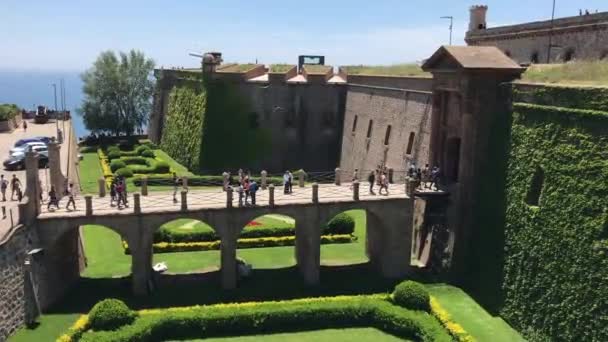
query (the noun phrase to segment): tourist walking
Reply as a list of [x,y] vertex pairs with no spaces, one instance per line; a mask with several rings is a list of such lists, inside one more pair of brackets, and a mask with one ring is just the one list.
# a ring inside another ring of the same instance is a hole
[[173,189],[173,202],[176,203],[177,203],[177,197],[176,197],[178,189],[179,184],[179,180],[177,177],[175,172],[174,171],[172,179]]
[[66,188],[66,193],[68,197],[68,201],[66,206],[66,210],[69,210],[70,203],[71,204],[73,205],[73,209],[75,212],[76,208],[74,197],[74,194],[73,183],[70,183],[67,189]]
[[59,209],[59,202],[54,186],[51,186],[50,190],[48,193],[49,200],[48,201],[47,210],[50,210],[51,206],[55,205],[56,209]]
[[378,192],[381,196],[383,188],[386,192],[387,197],[389,195],[388,184],[388,178],[384,172],[383,171],[380,175],[380,187]]
[[8,187],[8,181],[5,179],[3,174],[1,175],[0,176],[0,191],[2,195],[2,201],[5,202],[6,200],[6,191]]
[[25,133],[27,130],[27,121],[25,120],[23,120],[23,129]]
[[438,190],[439,188],[440,174],[440,170],[439,166],[434,166],[431,172],[431,183],[429,188],[432,189],[434,185],[435,186],[435,190]]
[[120,205],[124,204],[126,207],[126,203],[124,203],[123,190],[123,182],[119,180],[118,181],[116,186],[117,200],[117,207],[120,209],[123,207]]
[[422,184],[423,184],[422,188],[425,189],[426,189],[429,181],[430,175],[429,165],[427,164],[425,164],[425,166],[422,170]]
[[284,190],[284,194],[288,194],[289,192],[289,186],[290,180],[289,171],[285,171],[284,175],[283,176]]
[[368,177],[369,187],[369,192],[371,195],[375,195],[375,193],[373,189],[374,187],[376,175],[375,177],[375,171],[371,171]]
[[252,180],[249,185],[249,194],[251,198],[251,204],[252,206],[256,206],[256,193],[258,189],[258,186],[254,179]]
[[351,184],[349,188],[352,189],[353,189],[353,184],[354,182],[359,180],[358,169],[359,168],[355,168],[353,172],[353,174],[351,180]]
[[13,202],[15,193],[17,194],[17,197],[19,201],[21,200],[20,195],[21,197],[21,185],[22,185],[20,181],[14,173],[11,182],[11,202],[12,200]]
[[292,193],[293,181],[293,175],[288,169],[288,193],[290,194]]
[[240,207],[244,206],[243,205],[244,189],[242,184],[239,184],[237,188],[238,198],[238,206]]
[[116,193],[116,183],[114,179],[112,179],[112,181],[110,185],[110,205],[113,206],[116,199],[117,194]]
[[244,179],[243,186],[243,190],[245,193],[245,205],[248,205],[248,201],[250,193],[249,192],[249,188],[250,184],[248,179]]

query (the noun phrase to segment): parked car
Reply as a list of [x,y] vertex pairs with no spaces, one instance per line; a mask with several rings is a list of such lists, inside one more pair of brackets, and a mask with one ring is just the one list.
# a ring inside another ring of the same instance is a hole
[[46,144],[48,144],[52,139],[48,137],[41,136],[37,136],[39,137],[26,138],[18,140],[14,145],[14,147],[18,147],[27,143],[32,142],[42,142]]
[[28,142],[24,144],[14,148],[10,149],[9,153],[12,154],[18,152],[20,152],[25,153],[30,147],[32,148],[35,146],[42,146],[46,147],[47,145],[44,143],[39,141],[36,141],[32,142]]
[[[48,153],[48,146],[46,145],[35,145],[31,147],[33,152],[42,153]],[[10,156],[24,155],[27,150],[28,149],[24,150],[18,150],[10,153]]]
[[[11,157],[4,161],[3,165],[6,170],[16,170],[25,169],[25,154],[19,154]],[[48,153],[42,151],[39,155],[38,163],[39,168],[45,168],[48,164]]]

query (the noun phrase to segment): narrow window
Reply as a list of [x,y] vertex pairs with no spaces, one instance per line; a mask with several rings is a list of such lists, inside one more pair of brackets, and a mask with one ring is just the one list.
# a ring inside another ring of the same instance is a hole
[[410,155],[412,153],[413,145],[415,137],[415,133],[413,132],[411,132],[409,136],[406,152],[406,154]]
[[391,125],[388,125],[386,131],[385,136],[384,145],[388,145],[390,140],[391,129]]
[[374,120],[370,120],[368,126],[367,134],[367,138],[371,138],[372,133],[373,121]]
[[563,56],[563,60],[564,62],[568,62],[574,59],[575,55],[575,52],[573,48],[568,48],[565,52]]
[[460,147],[460,139],[455,137],[447,139],[447,148],[446,163],[445,167],[446,175],[450,181],[454,182],[458,182],[459,169]]
[[355,115],[352,128],[352,130],[353,134],[356,130],[358,120],[358,116],[356,115]]
[[537,167],[533,176],[528,192],[526,196],[526,203],[531,206],[539,206],[540,197],[541,195],[545,176],[544,171],[541,167]]

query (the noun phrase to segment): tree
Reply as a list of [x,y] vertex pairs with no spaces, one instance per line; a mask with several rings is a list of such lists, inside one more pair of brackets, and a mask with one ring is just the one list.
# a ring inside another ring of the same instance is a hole
[[132,50],[128,53],[121,52],[117,55],[112,51],[105,51],[100,54],[91,68],[82,74],[84,99],[81,107],[78,112],[83,117],[85,126],[93,132],[107,132],[117,135],[121,133],[131,135],[137,128],[141,128],[147,124],[152,105],[151,97],[154,91],[154,83],[152,79],[152,72],[154,68],[154,60],[146,58],[141,51]]

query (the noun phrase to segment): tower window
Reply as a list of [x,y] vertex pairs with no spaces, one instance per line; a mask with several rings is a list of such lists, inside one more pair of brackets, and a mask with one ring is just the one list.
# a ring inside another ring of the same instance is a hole
[[352,127],[352,132],[355,132],[356,130],[358,120],[358,116],[356,115],[355,115]]
[[390,140],[391,129],[391,125],[388,125],[386,129],[385,137],[384,141],[384,145],[388,145]]
[[372,133],[373,121],[374,120],[370,120],[368,125],[367,134],[367,138],[371,138]]
[[408,139],[407,149],[406,150],[406,154],[410,155],[412,153],[413,145],[415,137],[415,133],[413,132],[411,132]]
[[563,56],[563,60],[564,62],[568,62],[574,59],[575,55],[575,50],[572,48],[568,48],[565,52]]
[[533,64],[535,64],[539,63],[539,56],[538,52],[534,51],[536,52],[533,52],[530,58],[530,62]]

